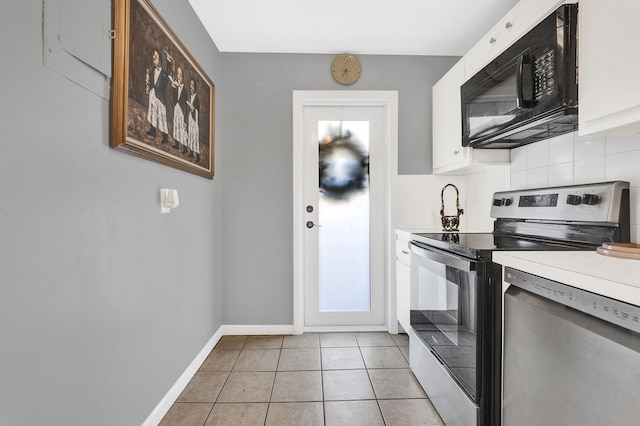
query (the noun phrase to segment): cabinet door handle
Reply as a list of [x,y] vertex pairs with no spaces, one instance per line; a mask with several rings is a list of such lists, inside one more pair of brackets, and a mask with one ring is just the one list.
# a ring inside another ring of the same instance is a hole
[[402,253],[404,254],[408,254],[410,253],[406,250],[402,250]]
[[489,41],[490,44],[495,44],[497,40],[496,39],[495,37],[491,37]]
[[509,30],[510,29],[512,28],[513,24],[511,22],[507,22],[505,25],[505,29]]
[[460,152],[461,151],[457,149],[453,151],[453,153],[454,155],[458,155]]

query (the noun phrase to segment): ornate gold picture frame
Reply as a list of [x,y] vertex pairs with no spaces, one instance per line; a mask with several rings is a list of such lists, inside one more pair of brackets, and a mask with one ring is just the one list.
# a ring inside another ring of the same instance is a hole
[[111,101],[111,130],[110,147],[211,179],[214,174],[214,122],[215,86],[158,12],[148,0],[114,0],[114,20],[113,71]]

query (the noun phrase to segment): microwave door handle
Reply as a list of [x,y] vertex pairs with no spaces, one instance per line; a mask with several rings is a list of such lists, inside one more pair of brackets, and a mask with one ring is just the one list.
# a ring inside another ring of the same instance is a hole
[[421,258],[425,258],[429,260],[467,272],[476,270],[476,265],[473,261],[449,254],[440,252],[433,249],[427,250],[417,246],[411,242],[410,247],[411,251]]
[[523,54],[518,59],[516,67],[517,104],[518,108],[531,108],[533,105],[534,85],[533,66],[530,54]]

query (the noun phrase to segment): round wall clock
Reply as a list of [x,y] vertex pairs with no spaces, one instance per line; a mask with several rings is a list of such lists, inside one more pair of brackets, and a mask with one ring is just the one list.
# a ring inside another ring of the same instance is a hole
[[354,83],[359,79],[361,72],[361,64],[358,58],[352,54],[344,53],[342,54],[338,54],[334,59],[331,66],[331,72],[334,79],[339,83],[345,85],[349,85]]

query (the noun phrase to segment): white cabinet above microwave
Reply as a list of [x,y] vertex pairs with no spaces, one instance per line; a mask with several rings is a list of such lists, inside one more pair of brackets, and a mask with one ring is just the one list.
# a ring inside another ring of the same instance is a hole
[[640,135],[640,76],[638,72],[640,65],[640,55],[638,55],[638,43],[640,32],[637,21],[640,16],[640,0],[580,0],[579,21],[579,114],[578,133],[582,135],[595,134]]
[[464,57],[465,65],[465,80],[471,78],[494,58],[505,50],[563,3],[576,3],[556,0],[521,0],[484,36],[474,46]]

